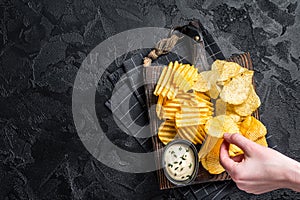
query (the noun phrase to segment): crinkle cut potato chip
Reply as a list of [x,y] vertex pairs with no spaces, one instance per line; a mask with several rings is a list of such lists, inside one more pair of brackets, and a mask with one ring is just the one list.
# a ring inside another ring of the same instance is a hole
[[167,95],[168,90],[169,92],[170,87],[170,83],[172,80],[173,68],[173,64],[174,63],[170,62],[168,67],[167,68],[166,74],[164,78],[161,86],[158,91],[158,93],[164,97],[168,96]]
[[164,67],[157,83],[155,89],[153,93],[154,93],[154,95],[158,96],[160,94],[163,87],[162,85],[165,78],[166,73],[168,68],[166,67]]
[[261,104],[260,98],[259,98],[254,89],[253,85],[250,85],[250,93],[246,101],[239,105],[235,105],[234,107],[234,111],[241,116],[247,116],[252,114]]
[[189,126],[180,128],[177,129],[179,137],[183,139],[186,139],[190,141],[195,144],[202,144],[202,143],[204,140],[204,138],[201,132],[199,131],[198,126]]
[[169,63],[168,67],[165,67],[162,72],[159,79],[154,91],[154,95],[159,96],[157,95],[161,95],[164,97],[168,97],[168,99],[172,99],[175,98],[176,94],[177,94],[178,90],[182,90],[185,92],[191,89],[197,80],[198,76],[198,71],[195,67],[188,64],[180,64],[176,60],[175,63],[171,62]]
[[171,120],[165,120],[160,126],[158,132],[158,136],[161,142],[166,145],[168,143],[174,139],[177,134],[177,131],[175,127],[175,122]]
[[253,71],[247,71],[243,73],[242,73],[235,77],[229,82],[225,84],[220,94],[221,99],[225,102],[230,103],[228,104],[238,105],[243,103],[248,98],[250,91],[252,83]]
[[164,102],[163,106],[162,104],[161,119],[170,119],[174,120],[175,118],[176,112],[179,112],[180,111],[181,103],[175,99],[169,100],[170,99],[166,99]]
[[204,117],[200,117],[200,115],[196,116],[193,114],[188,114],[190,113],[184,114],[177,112],[175,117],[176,125],[177,128],[182,127],[198,125],[202,125],[206,123],[207,120],[211,118],[211,116]]
[[159,95],[158,100],[156,106],[156,113],[159,119],[162,119],[162,113],[163,105],[165,100],[164,97],[160,96]]
[[252,116],[247,116],[244,121],[241,122],[240,126],[240,130],[243,136],[253,141],[255,141],[260,138],[265,136],[267,134],[267,130],[265,126],[258,120]]
[[205,156],[206,157],[201,158],[201,162],[203,167],[211,174],[219,174],[225,171],[225,170],[222,166],[219,161],[219,155],[215,153],[210,153]]
[[205,132],[212,137],[223,138],[224,133],[229,133],[231,134],[240,132],[239,128],[232,118],[226,115],[219,115],[208,120],[205,125]]

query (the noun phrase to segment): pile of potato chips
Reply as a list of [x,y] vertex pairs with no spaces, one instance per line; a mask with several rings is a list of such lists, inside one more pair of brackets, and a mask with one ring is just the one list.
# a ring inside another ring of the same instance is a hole
[[[255,91],[252,82],[254,72],[242,67],[236,63],[222,60],[216,60],[212,65],[211,70],[199,73],[195,67],[188,64],[182,64],[177,62],[171,63],[163,69],[153,94],[159,97],[156,107],[156,111],[158,118],[165,121],[159,126],[158,136],[163,143],[166,144],[174,139],[179,138],[186,139],[196,144],[202,144],[207,136],[217,139],[217,142],[205,156],[200,158],[202,165],[209,173],[214,174],[222,173],[224,169],[219,162],[219,152],[223,139],[223,133],[238,133],[263,146],[267,146],[265,135],[267,131],[264,125],[258,120],[251,115],[261,104],[260,100]],[[231,144],[229,150],[230,156],[236,156],[244,152],[238,147]]]

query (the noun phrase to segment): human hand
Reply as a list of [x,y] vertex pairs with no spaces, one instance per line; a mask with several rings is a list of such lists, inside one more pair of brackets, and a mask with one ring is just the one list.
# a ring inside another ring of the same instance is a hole
[[[289,188],[295,190],[300,191],[300,166],[298,162],[270,148],[265,147],[255,143],[239,134],[224,134],[224,140],[220,150],[220,162],[225,169],[236,183],[238,188],[249,193],[259,194],[281,188]],[[228,153],[229,145],[230,143],[234,144],[241,148],[244,152],[244,154],[234,157],[230,157]]]

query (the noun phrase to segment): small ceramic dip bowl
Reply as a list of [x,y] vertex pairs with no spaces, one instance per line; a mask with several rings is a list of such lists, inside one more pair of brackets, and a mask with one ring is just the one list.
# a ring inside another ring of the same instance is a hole
[[193,181],[196,177],[198,172],[199,164],[197,150],[195,146],[188,140],[176,139],[166,145],[162,157],[162,164],[165,176],[167,177],[169,181],[176,185],[186,185]]

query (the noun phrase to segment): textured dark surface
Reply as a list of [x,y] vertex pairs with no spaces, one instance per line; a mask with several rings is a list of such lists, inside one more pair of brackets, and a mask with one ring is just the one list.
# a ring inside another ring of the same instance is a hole
[[[72,117],[71,103],[72,87],[77,71],[86,55],[100,42],[121,31],[144,26],[169,27],[173,25],[184,24],[195,18],[200,18],[204,25],[214,36],[227,58],[232,54],[249,51],[252,56],[258,93],[263,103],[260,112],[262,120],[275,139],[279,151],[300,161],[300,135],[300,111],[300,4],[295,0],[230,0],[226,1],[210,0],[142,0],[138,1],[62,0],[0,0],[1,25],[0,40],[0,199],[169,199],[196,198],[190,188],[159,191],[155,173],[139,174],[127,174],[110,169],[91,157],[82,144],[76,132]],[[111,125],[111,119],[104,103],[109,97],[112,85],[109,79],[104,77],[98,90],[99,100],[96,105],[106,120],[102,122],[102,126],[109,134],[109,138],[116,144],[132,151],[141,152],[142,148],[136,141]],[[289,190],[280,190],[261,195],[249,195],[234,188],[225,199],[300,199],[300,195]],[[115,71],[113,65],[110,70]]]

